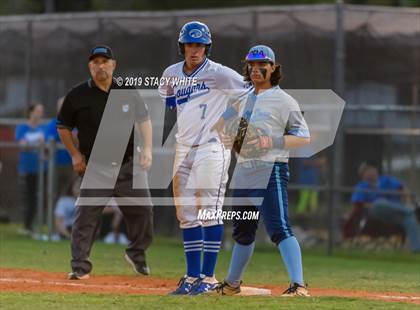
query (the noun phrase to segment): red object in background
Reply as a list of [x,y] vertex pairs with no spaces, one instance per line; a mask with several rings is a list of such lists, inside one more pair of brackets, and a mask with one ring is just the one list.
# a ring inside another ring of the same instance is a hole
[[15,125],[10,125],[4,126],[6,125],[0,125],[0,141],[3,142],[13,142],[15,139]]

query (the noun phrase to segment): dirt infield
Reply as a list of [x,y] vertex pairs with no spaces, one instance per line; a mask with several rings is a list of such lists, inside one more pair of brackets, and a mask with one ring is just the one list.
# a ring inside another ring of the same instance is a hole
[[[68,293],[94,293],[99,294],[103,293],[124,294],[161,295],[165,295],[176,286],[177,281],[172,279],[165,279],[152,277],[128,276],[115,276],[93,275],[87,280],[72,281],[66,279],[66,274],[62,273],[45,272],[30,270],[0,268],[0,291],[5,292],[45,292]],[[420,294],[405,294],[394,292],[370,292],[336,289],[314,288],[310,288],[311,295],[315,297],[327,296],[359,298],[395,302],[404,302],[420,304]],[[271,289],[273,296],[279,296],[285,288],[271,285],[254,285],[257,287]]]

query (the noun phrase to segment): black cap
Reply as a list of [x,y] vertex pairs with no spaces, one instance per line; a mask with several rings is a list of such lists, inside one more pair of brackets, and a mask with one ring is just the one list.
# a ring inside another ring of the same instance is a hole
[[103,56],[110,59],[114,59],[114,55],[110,47],[109,47],[105,45],[97,45],[92,49],[89,57],[89,61],[93,59],[94,57],[99,56]]

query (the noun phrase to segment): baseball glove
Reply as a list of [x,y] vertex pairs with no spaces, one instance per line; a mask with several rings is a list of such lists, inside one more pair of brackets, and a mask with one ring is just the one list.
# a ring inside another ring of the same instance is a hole
[[269,136],[264,135],[262,130],[250,124],[245,118],[241,117],[234,120],[227,125],[225,130],[226,134],[232,137],[233,143],[233,149],[241,156],[245,158],[257,158],[266,154],[272,147],[272,140]]

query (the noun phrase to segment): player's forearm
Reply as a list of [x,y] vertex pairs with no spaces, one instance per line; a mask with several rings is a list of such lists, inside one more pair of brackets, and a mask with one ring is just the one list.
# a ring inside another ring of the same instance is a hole
[[149,119],[139,123],[138,124],[138,128],[140,132],[139,132],[141,136],[143,144],[143,147],[148,148],[152,148],[153,143],[152,140],[152,124],[150,119]]
[[62,128],[58,128],[58,133],[60,137],[61,141],[66,148],[72,157],[73,156],[79,153],[81,153],[80,152],[76,146],[75,142],[74,141],[72,132],[68,129]]
[[292,135],[286,135],[282,137],[284,138],[283,146],[283,149],[293,149],[302,147],[307,145],[310,144],[310,138],[308,137],[300,137]]
[[235,104],[229,105],[225,111],[213,127],[212,130],[215,130],[220,133],[220,132],[224,130],[225,124],[228,121],[238,116],[239,114],[239,107],[240,103],[236,102]]
[[31,148],[28,142],[29,141],[27,141],[23,139],[19,141],[19,145],[21,146],[21,150],[23,151],[27,151],[29,150],[30,152]]

